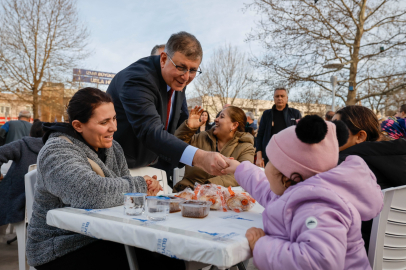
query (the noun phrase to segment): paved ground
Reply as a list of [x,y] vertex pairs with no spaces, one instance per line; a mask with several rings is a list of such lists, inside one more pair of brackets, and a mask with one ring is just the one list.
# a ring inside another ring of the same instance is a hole
[[[18,254],[17,241],[14,242],[9,245],[7,245],[5,241],[4,242],[0,242],[0,270],[18,270]],[[251,259],[247,269],[248,270],[257,270],[252,263]],[[12,238],[15,237],[15,234],[7,234],[6,237],[7,240]],[[27,268],[28,270],[28,266],[27,264]]]
[[[0,270],[18,270],[18,256],[17,241],[14,242],[9,245],[6,244],[6,241],[2,241],[1,243],[0,241]],[[12,239],[16,235],[14,234],[7,234],[6,236],[6,240]]]

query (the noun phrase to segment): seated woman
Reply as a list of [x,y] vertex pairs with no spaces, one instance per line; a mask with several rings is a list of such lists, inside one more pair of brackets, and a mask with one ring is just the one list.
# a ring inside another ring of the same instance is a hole
[[123,193],[140,192],[155,196],[160,189],[159,182],[150,177],[130,176],[123,151],[119,144],[113,140],[113,135],[117,128],[116,115],[111,97],[103,91],[93,88],[84,88],[75,93],[68,105],[67,110],[69,117],[69,123],[50,123],[44,124],[44,145],[38,156],[37,165],[37,178],[32,216],[28,228],[28,237],[26,251],[29,265],[33,266],[37,269],[129,269],[125,250],[122,244],[99,240],[83,235],[47,225],[46,220],[47,211],[54,209],[68,207],[91,209],[115,207],[123,204]]
[[[349,137],[347,143],[339,148],[339,163],[343,162],[349,155],[356,155],[361,157],[367,164],[370,169],[375,175],[378,183],[382,189],[406,185],[406,180],[404,177],[406,171],[406,139],[401,139],[390,141],[382,141],[381,130],[378,119],[374,112],[365,107],[356,105],[347,106],[337,111],[332,120],[342,120],[347,126],[349,130]],[[367,252],[368,252],[370,235],[373,220],[362,223],[362,233]]]
[[25,191],[24,176],[28,171],[29,165],[36,164],[38,154],[43,146],[42,137],[43,133],[42,128],[42,122],[36,119],[33,124],[30,130],[29,137],[23,137],[22,139],[12,142],[0,147],[0,166],[12,159],[13,162],[3,181],[0,182],[0,226],[7,224],[20,222],[25,220]]
[[[196,134],[196,130],[203,124],[199,120],[201,114],[203,110],[196,106],[190,113],[189,118],[176,130],[175,135],[182,140],[200,149],[208,151],[215,151],[219,152],[226,157],[231,157],[240,162],[245,161],[253,162],[255,153],[253,131],[247,124],[247,119],[243,110],[234,106],[230,106],[222,110],[218,118],[215,119],[215,124],[212,129]],[[187,187],[193,188],[196,182],[201,184],[208,183],[212,183],[224,186],[239,186],[233,175],[214,176],[209,174],[197,167],[186,166],[185,175],[183,179],[174,186],[174,191],[178,192],[183,190]]]
[[200,116],[200,118],[201,126],[197,129],[196,134],[200,133],[201,132],[206,131],[212,128],[212,125],[210,123],[210,116],[208,112],[204,110]]

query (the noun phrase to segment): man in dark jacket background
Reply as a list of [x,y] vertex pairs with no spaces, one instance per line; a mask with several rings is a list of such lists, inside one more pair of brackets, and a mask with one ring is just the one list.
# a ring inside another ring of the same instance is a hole
[[19,112],[18,120],[14,120],[6,122],[0,129],[0,145],[8,144],[9,143],[14,141],[19,140],[26,136],[28,136],[32,125],[30,122],[31,114],[29,111],[24,110]]
[[269,142],[272,136],[276,134],[282,130],[288,127],[296,124],[296,120],[301,119],[301,113],[297,109],[289,108],[287,103],[288,101],[288,94],[286,88],[276,88],[274,92],[274,101],[275,105],[271,109],[264,111],[260,123],[257,135],[256,146],[257,150],[257,154],[256,165],[260,167],[265,167],[266,163],[269,161],[266,155],[265,149]]
[[228,167],[224,157],[218,153],[203,151],[187,144],[173,135],[178,125],[182,104],[185,97],[184,89],[200,72],[199,67],[203,56],[203,52],[199,41],[191,34],[184,32],[180,32],[172,35],[166,44],[164,52],[159,56],[150,56],[139,60],[118,73],[111,82],[107,91],[112,97],[117,115],[117,131],[114,135],[114,139],[122,145],[129,169],[151,165],[167,171],[177,166],[179,162],[192,166],[198,166],[213,175],[221,175],[221,169]]

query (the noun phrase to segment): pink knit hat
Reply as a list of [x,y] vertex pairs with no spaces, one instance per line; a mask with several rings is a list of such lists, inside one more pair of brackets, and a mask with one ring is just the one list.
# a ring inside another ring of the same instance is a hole
[[329,122],[324,121],[321,117],[314,115],[309,115],[300,120],[296,126],[292,126],[285,129],[273,136],[266,148],[266,153],[271,163],[286,177],[291,178],[292,174],[297,173],[301,175],[304,180],[319,173],[327,171],[337,166],[339,153],[339,147],[347,142],[348,136],[348,130],[345,124],[341,121]]

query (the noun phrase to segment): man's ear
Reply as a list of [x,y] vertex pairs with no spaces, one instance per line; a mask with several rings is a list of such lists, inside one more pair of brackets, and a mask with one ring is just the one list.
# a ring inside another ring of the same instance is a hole
[[367,137],[367,133],[363,130],[359,131],[357,134],[356,143],[358,144],[366,141]]
[[83,128],[82,123],[78,120],[74,120],[72,123],[73,128],[79,133],[82,133],[83,132]]
[[162,52],[160,56],[160,62],[161,68],[164,68],[165,65],[167,60],[167,54],[164,52]]

